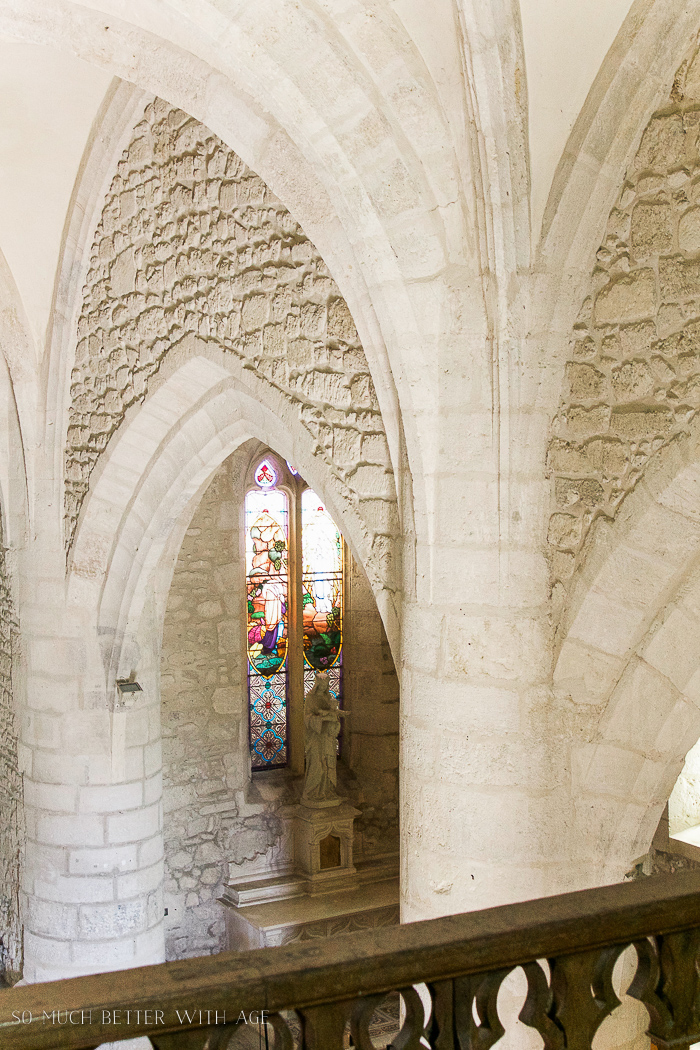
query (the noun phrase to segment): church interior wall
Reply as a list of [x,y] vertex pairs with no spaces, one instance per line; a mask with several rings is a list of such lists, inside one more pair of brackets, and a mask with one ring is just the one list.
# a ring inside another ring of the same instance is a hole
[[700,59],[693,50],[679,69],[670,96],[648,124],[608,220],[607,232],[598,250],[589,289],[574,326],[565,371],[568,390],[555,417],[549,455],[556,507],[548,526],[556,591],[561,591],[577,567],[590,525],[600,518],[610,518],[641,477],[648,459],[687,428],[698,406],[698,357],[696,332],[700,278],[694,258],[700,246],[700,210],[696,201],[700,158],[697,127],[700,116]]
[[[50,338],[42,345],[50,257],[56,256],[57,197],[40,288],[26,290],[31,237],[14,284],[2,265],[0,333],[23,423],[12,470],[26,470],[30,529],[10,532],[13,562],[22,566],[19,609],[28,666],[27,696],[18,701],[19,759],[27,790],[24,921],[30,980],[160,959],[164,905],[172,957],[221,947],[215,899],[226,876],[283,862],[279,812],[289,784],[248,780],[240,612],[229,485],[240,484],[244,443],[254,436],[292,459],[332,509],[352,548],[348,650],[348,781],[358,805],[357,850],[365,858],[397,843],[398,693],[401,681],[402,917],[409,920],[620,878],[644,847],[698,730],[695,676],[696,426],[700,316],[699,77],[690,49],[699,25],[696,5],[676,0],[638,1],[617,35],[625,0],[588,25],[589,42],[555,121],[547,119],[567,62],[554,43],[582,18],[580,4],[560,3],[544,56],[534,36],[539,3],[523,0],[523,26],[508,5],[439,5],[429,36],[418,43],[420,3],[375,4],[382,17],[316,11],[304,2],[245,6],[231,17],[201,1],[228,44],[216,46],[201,22],[161,24],[159,4],[144,0],[132,14],[51,0],[68,18],[50,21],[38,0],[0,11],[5,33],[63,49],[65,76],[76,51],[100,73],[87,84],[96,108],[105,70],[135,85],[130,133],[115,119],[94,127],[92,164],[68,157],[78,183],[67,225]],[[114,678],[138,671],[145,694],[131,710],[116,707]],[[161,714],[166,764],[163,825],[160,790]],[[544,212],[545,235],[533,257],[526,250]],[[19,484],[10,492],[9,521],[20,518]],[[31,342],[46,366],[34,375]],[[168,867],[162,900],[163,836]]]
[[[245,645],[245,597],[242,540],[243,505],[252,457],[262,455],[265,447],[251,439],[229,456],[215,473],[190,521],[174,570],[164,617],[160,686],[162,709],[166,935],[166,957],[177,958],[225,949],[224,911],[218,901],[228,880],[283,869],[293,862],[284,808],[297,799],[301,782],[284,769],[251,774],[248,735],[247,664]],[[346,576],[344,663],[344,708],[349,712],[340,765],[341,790],[361,812],[355,822],[354,854],[356,861],[398,852],[398,680],[382,623],[366,576],[358,562],[349,555]]]
[[0,549],[0,981],[4,979],[12,983],[21,975],[23,950],[20,896],[23,841],[23,786],[18,757],[17,713],[13,685],[13,669],[16,662],[17,625],[4,545]]

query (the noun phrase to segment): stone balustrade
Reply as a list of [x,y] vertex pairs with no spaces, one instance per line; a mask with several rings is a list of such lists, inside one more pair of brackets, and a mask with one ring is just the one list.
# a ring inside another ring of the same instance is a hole
[[498,994],[509,975],[520,967],[528,983],[518,1021],[540,1033],[546,1050],[588,1050],[602,1023],[620,1006],[619,985],[612,972],[625,952],[631,950],[633,975],[626,994],[646,1007],[649,1035],[657,1048],[684,1048],[700,1039],[700,873],[684,872],[394,927],[344,935],[333,940],[184,960],[173,963],[11,989],[0,994],[0,1041],[5,1050],[76,1050],[147,1034],[156,1050],[217,1050],[236,1046],[240,1019],[265,1015],[275,1049],[328,1050],[350,1044],[365,1050],[374,1045],[368,1031],[374,1011],[391,990],[398,990],[405,1004],[403,1027],[391,1046],[405,1050],[427,1045],[438,1050],[488,1049],[504,1035],[508,1021]]

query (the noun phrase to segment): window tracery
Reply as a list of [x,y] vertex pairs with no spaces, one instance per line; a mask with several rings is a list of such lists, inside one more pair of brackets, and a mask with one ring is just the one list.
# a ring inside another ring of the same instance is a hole
[[290,465],[283,465],[269,455],[258,460],[253,473],[253,483],[245,496],[245,532],[248,686],[251,765],[254,772],[289,766],[291,752],[303,752],[302,740],[298,739],[303,720],[303,697],[313,687],[316,670],[328,673],[330,690],[342,705],[344,570],[344,540],[323,501]]

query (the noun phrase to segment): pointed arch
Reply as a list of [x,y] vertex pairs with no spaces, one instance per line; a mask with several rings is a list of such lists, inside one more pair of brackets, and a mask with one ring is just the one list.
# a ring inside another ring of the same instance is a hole
[[[385,586],[366,525],[314,454],[313,442],[283,403],[275,405],[252,384],[231,375],[224,363],[199,355],[178,366],[120,432],[101,460],[101,468],[83,508],[71,557],[68,579],[68,601],[72,606],[93,611],[94,625],[101,640],[106,679],[113,682],[120,674],[130,674],[141,615],[156,572],[165,573],[165,592],[186,526],[201,493],[219,464],[243,441],[255,436],[294,462],[312,487],[324,496],[356,558],[366,567],[389,638],[397,645],[398,625],[392,590]],[[171,564],[162,570],[161,559],[167,549]]]

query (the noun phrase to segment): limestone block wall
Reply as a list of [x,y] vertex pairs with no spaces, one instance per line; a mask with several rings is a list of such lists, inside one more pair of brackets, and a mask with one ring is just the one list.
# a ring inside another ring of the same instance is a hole
[[549,540],[555,595],[561,608],[566,586],[581,558],[588,532],[598,516],[613,517],[622,500],[637,484],[651,456],[685,430],[700,406],[700,60],[697,51],[679,68],[668,102],[652,116],[611,213],[591,278],[590,289],[574,327],[566,369],[566,391],[554,422],[548,458],[556,507],[550,519]]
[[[224,947],[223,913],[217,900],[227,879],[279,867],[290,861],[279,807],[295,800],[300,783],[277,771],[250,778],[244,612],[243,505],[246,472],[257,443],[250,441],[226,460],[211,481],[190,523],[177,562],[166,607],[162,652],[161,681],[164,787],[163,791],[166,868],[165,894],[167,958],[215,953]],[[357,823],[357,857],[387,853],[398,850],[398,680],[371,589],[362,568],[351,563],[347,606],[346,705],[351,714],[343,751],[342,785],[363,812]]]
[[0,980],[15,981],[22,975],[22,930],[20,914],[20,881],[22,850],[22,780],[18,765],[18,743],[13,690],[13,643],[16,627],[4,549],[0,535]]
[[53,634],[33,639],[28,657],[30,668],[28,686],[34,690],[35,704],[23,722],[22,744],[28,771],[24,775],[26,834],[26,862],[24,874],[25,977],[29,982],[144,965],[163,957],[163,844],[162,831],[160,709],[150,690],[138,695],[134,708],[111,710],[75,704],[75,665],[86,652],[80,637],[57,638],[54,615]]
[[356,778],[353,800],[362,813],[355,823],[355,851],[358,858],[397,852],[399,848],[398,804],[399,800],[399,760],[398,755],[399,683],[386,635],[365,573],[355,560],[351,558],[348,575],[348,599],[346,608],[345,705],[350,714],[344,757]]
[[94,465],[129,408],[145,399],[150,383],[171,347],[188,345],[194,335],[244,362],[249,371],[289,399],[340,489],[370,524],[378,559],[383,558],[388,536],[396,534],[395,489],[383,424],[368,365],[347,305],[313,244],[261,179],[203,125],[157,98],[146,110],[118,164],[95,235],[78,326],[65,459],[66,541],[70,544]]

